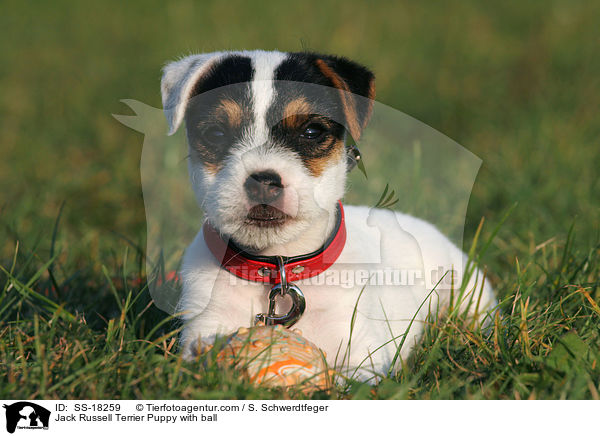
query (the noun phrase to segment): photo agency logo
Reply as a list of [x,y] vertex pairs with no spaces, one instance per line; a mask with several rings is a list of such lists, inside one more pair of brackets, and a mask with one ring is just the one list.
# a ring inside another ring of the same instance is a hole
[[8,433],[14,433],[16,429],[23,430],[31,430],[42,429],[47,430],[49,427],[49,421],[51,412],[45,408],[34,403],[22,401],[23,402],[17,402],[10,405],[4,405],[6,418],[6,429]]

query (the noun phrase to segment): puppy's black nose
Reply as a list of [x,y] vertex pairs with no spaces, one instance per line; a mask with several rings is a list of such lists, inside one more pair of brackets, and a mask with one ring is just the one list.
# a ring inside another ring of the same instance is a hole
[[276,173],[272,171],[265,171],[256,173],[250,175],[244,183],[244,187],[250,201],[259,204],[270,204],[280,197],[283,191],[283,187],[281,181],[281,177]]

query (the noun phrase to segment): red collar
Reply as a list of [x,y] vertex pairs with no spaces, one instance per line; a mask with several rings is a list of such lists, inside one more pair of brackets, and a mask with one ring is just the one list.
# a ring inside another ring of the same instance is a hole
[[[216,259],[221,261],[221,266],[236,276],[247,280],[274,284],[280,282],[277,260],[277,256],[260,256],[251,254],[241,249],[232,241],[225,242],[216,229],[206,221],[203,227],[204,239],[208,247]],[[290,257],[283,257],[288,282],[309,278],[317,275],[329,268],[337,259],[345,246],[346,238],[346,232],[343,205],[339,201],[336,226],[330,237],[320,249],[307,254]]]

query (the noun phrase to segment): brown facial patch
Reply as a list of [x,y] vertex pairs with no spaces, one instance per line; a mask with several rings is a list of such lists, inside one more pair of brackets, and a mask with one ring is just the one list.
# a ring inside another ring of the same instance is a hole
[[301,97],[290,101],[284,108],[282,121],[285,128],[291,129],[295,129],[300,128],[307,118],[307,115],[311,114],[313,109],[312,109],[311,105],[307,102],[305,98]]
[[342,105],[349,131],[352,137],[356,140],[360,139],[361,131],[361,127],[358,121],[358,117],[355,105],[349,87],[343,79],[321,59],[317,59],[315,62],[322,74],[330,80],[335,87],[340,90],[340,96],[342,103]]
[[244,112],[241,106],[236,102],[230,99],[223,99],[219,104],[216,109],[215,114],[216,118],[223,122],[226,122],[230,127],[234,128],[238,128],[241,126],[244,115]]
[[185,123],[189,146],[189,158],[195,165],[202,165],[207,173],[214,174],[222,169],[225,159],[230,155],[232,146],[241,141],[247,124],[252,121],[252,97],[247,84],[253,80],[254,72],[251,58],[243,55],[223,55],[215,58],[209,67],[198,70],[202,63],[198,60],[193,61],[189,68],[200,72],[199,76],[194,78],[195,82],[192,87],[191,93],[187,96],[187,103],[185,113]]
[[189,157],[193,162],[202,164],[208,174],[216,175],[222,166],[221,164],[221,160],[211,147],[206,146],[197,139],[190,140],[190,153]]
[[319,177],[327,167],[341,158],[344,153],[344,144],[343,140],[336,138],[332,138],[332,140],[330,151],[326,155],[314,158],[305,159],[304,161],[305,165],[313,177]]
[[203,164],[205,168],[206,172],[210,173],[208,174],[216,175],[220,169],[220,166],[217,164],[210,163],[208,162],[204,162]]
[[[271,137],[277,145],[295,152],[313,177],[319,177],[325,169],[334,162],[338,162],[344,150],[343,140],[344,136],[344,126],[331,118],[329,114],[337,112],[340,105],[336,91],[330,87],[328,87],[335,95],[335,100],[319,98],[323,95],[313,95],[309,92],[302,96],[297,88],[286,95],[286,89],[279,89],[278,95],[280,100],[270,108],[270,112],[267,117],[273,124],[271,131]],[[331,105],[327,105],[331,101],[335,102]],[[341,118],[341,112],[337,118]]]
[[229,153],[231,146],[239,140],[246,125],[252,121],[251,107],[244,100],[240,101],[229,95],[221,95],[213,99],[197,100],[195,106],[190,109],[186,115],[186,125],[190,149],[190,157],[193,161],[201,163],[205,167],[206,173],[215,174],[221,170],[223,161]]

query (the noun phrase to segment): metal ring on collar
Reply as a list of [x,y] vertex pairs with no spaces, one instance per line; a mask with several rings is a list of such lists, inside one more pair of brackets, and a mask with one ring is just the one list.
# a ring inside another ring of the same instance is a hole
[[282,256],[276,256],[280,277],[281,291],[281,295],[285,295],[287,293],[288,287],[287,278],[284,261]]

